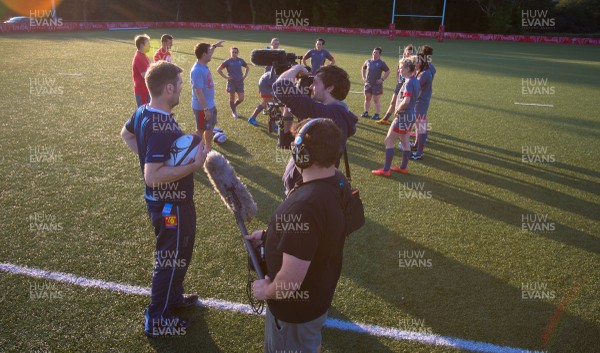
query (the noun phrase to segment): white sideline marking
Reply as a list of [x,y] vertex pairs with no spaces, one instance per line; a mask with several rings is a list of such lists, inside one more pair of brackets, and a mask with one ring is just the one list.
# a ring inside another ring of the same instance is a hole
[[545,104],[527,103],[516,102],[513,104],[518,105],[532,106],[549,107],[554,107],[554,105],[550,104]]
[[[351,331],[375,336],[386,337],[396,340],[404,340],[471,351],[497,353],[517,353],[530,352],[525,349],[496,345],[484,342],[473,341],[464,339],[401,330],[389,327],[351,322],[332,318],[328,318],[325,323],[326,327],[347,331]],[[29,268],[7,263],[0,263],[0,271],[37,278],[52,280],[84,287],[105,289],[128,294],[150,296],[150,289],[142,287],[119,283],[105,281],[83,277],[61,272],[55,272],[33,268]],[[254,315],[250,305],[237,303],[216,299],[208,298],[199,300],[199,306]]]

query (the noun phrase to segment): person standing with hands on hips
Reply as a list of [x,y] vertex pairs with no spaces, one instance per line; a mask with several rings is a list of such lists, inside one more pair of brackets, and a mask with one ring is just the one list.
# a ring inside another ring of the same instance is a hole
[[[244,101],[244,81],[247,76],[249,71],[249,67],[243,59],[238,57],[239,49],[233,46],[230,50],[231,57],[226,60],[218,67],[217,71],[221,76],[227,80],[226,90],[230,96],[230,107],[233,118],[238,118],[236,107]],[[235,100],[235,94],[238,93],[238,101]],[[222,72],[225,68],[227,72],[227,76]],[[242,68],[244,68],[244,73],[242,73]]]
[[347,235],[345,229],[345,216],[341,195],[351,193],[348,182],[344,175],[334,167],[341,153],[342,135],[338,126],[329,118],[304,119],[292,128],[295,138],[292,155],[303,178],[277,208],[271,218],[266,231],[258,230],[245,237],[256,246],[264,243],[267,274],[264,279],[255,281],[253,285],[254,296],[260,300],[267,300],[268,306],[265,319],[264,352],[286,352],[295,351],[309,353],[320,352],[322,338],[321,333],[341,272],[344,244]]
[[222,47],[223,40],[212,45],[205,43],[200,43],[195,46],[194,51],[198,61],[193,65],[190,73],[190,77],[192,88],[192,106],[195,118],[197,130],[197,134],[202,137],[209,152],[210,151],[213,137],[213,129],[217,123],[217,111],[214,98],[214,82],[210,71],[207,65],[212,58],[214,51],[217,47]]
[[[363,82],[365,83],[364,88],[365,101],[364,102],[364,111],[361,117],[368,117],[368,113],[372,97],[375,107],[375,113],[371,119],[374,120],[379,120],[380,102],[380,97],[383,93],[383,82],[386,80],[390,73],[390,69],[387,65],[381,58],[382,49],[379,47],[373,48],[372,58],[367,60],[363,65],[361,72]],[[382,77],[382,72],[385,75]]]
[[144,333],[150,337],[184,335],[190,322],[172,314],[173,309],[192,307],[197,301],[198,295],[184,296],[183,282],[192,257],[196,227],[196,212],[193,200],[194,188],[193,173],[202,168],[207,155],[202,141],[192,162],[182,166],[167,166],[165,162],[170,158],[169,151],[174,141],[183,135],[172,113],[172,109],[178,104],[183,82],[181,76],[182,69],[171,63],[160,61],[151,65],[146,74],[146,81],[150,94],[150,103],[137,109],[121,130],[121,136],[129,148],[138,155],[140,165],[145,184],[145,199],[150,220],[153,227],[156,241],[155,261],[151,289],[151,301],[145,312]]
[[302,65],[306,66],[306,62],[310,57],[311,63],[311,74],[315,75],[319,68],[325,64],[326,59],[330,61],[330,65],[335,65],[335,60],[331,54],[327,50],[323,49],[325,42],[325,40],[321,38],[318,38],[315,44],[315,48],[310,50],[303,56],[302,61]]

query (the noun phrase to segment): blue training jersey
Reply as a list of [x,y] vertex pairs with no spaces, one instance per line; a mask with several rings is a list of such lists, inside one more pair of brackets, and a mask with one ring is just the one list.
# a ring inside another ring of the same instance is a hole
[[430,61],[429,66],[429,70],[431,73],[432,79],[434,78],[436,71],[436,70],[433,64]]
[[[183,134],[174,118],[174,115],[152,108],[148,105],[144,105],[139,107],[126,123],[125,128],[136,137],[140,167],[144,177],[144,168],[146,163],[162,163],[168,160],[170,156],[170,151],[172,143]],[[145,198],[147,203],[158,202],[183,203],[192,200],[194,189],[193,174],[189,174],[178,181],[145,186]]]
[[363,68],[367,68],[367,82],[371,84],[376,84],[377,80],[381,79],[383,72],[389,71],[389,68],[384,61],[380,60],[382,59],[376,60],[369,59],[363,64]]
[[[211,72],[207,66],[196,62],[192,68],[190,73],[190,77],[192,88],[192,108],[196,110],[201,110],[205,108],[211,109],[215,107],[214,95],[215,91]],[[207,105],[207,107],[203,107],[200,103],[196,94],[195,89],[202,89],[203,94]]]
[[420,87],[420,93],[416,101],[416,105],[415,109],[417,114],[426,116],[432,94],[432,83],[433,79],[430,70],[426,70],[418,74],[417,79],[419,83]]
[[417,78],[413,77],[407,78],[400,91],[396,104],[396,111],[402,102],[406,97],[410,97],[410,101],[408,107],[404,110],[400,111],[400,113],[412,114],[412,115],[416,114],[415,108],[417,99],[420,93],[420,86]]
[[248,67],[247,63],[241,58],[233,59],[234,58],[229,58],[223,62],[220,66],[225,68],[229,75],[232,79],[232,81],[239,82],[243,81],[243,76],[242,67]]
[[323,49],[320,51],[316,49],[312,49],[304,55],[303,59],[311,58],[311,72],[314,76],[321,66],[322,67],[325,63],[326,59],[332,61],[333,57],[327,50]]

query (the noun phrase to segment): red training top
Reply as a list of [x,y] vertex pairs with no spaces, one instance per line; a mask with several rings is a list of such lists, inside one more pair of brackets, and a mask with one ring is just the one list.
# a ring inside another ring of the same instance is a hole
[[144,95],[149,93],[145,82],[145,78],[143,74],[147,71],[150,65],[149,58],[144,54],[138,51],[137,50],[132,61],[132,76],[134,84],[134,94],[139,95]]

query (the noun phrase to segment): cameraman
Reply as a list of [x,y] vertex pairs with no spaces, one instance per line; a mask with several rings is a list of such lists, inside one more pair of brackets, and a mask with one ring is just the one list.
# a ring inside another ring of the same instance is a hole
[[[307,118],[325,117],[331,119],[341,129],[341,139],[338,152],[344,151],[348,137],[353,136],[356,131],[357,116],[350,112],[346,104],[342,102],[346,97],[350,89],[350,81],[347,72],[338,66],[332,65],[321,67],[317,72],[309,89],[297,88],[294,84],[299,75],[308,76],[308,72],[303,65],[295,65],[281,75],[273,85],[273,91],[276,97],[290,109],[292,113],[301,121]],[[302,179],[301,173],[294,166],[294,161],[290,159],[283,176],[283,182],[286,189],[286,195],[296,183]],[[335,167],[339,166],[341,152],[335,162]]]
[[[267,300],[268,306],[265,319],[264,352],[320,352],[322,338],[321,333],[341,272],[345,237],[345,215],[342,207],[343,193],[350,193],[348,182],[342,173],[336,170],[335,164],[339,157],[338,149],[342,141],[342,132],[331,119],[303,120],[293,129],[296,136],[304,126],[310,124],[305,130],[298,150],[310,149],[310,162],[303,164],[302,180],[278,207],[272,216],[267,231],[259,230],[246,237],[256,246],[264,241],[267,271],[265,279],[254,281],[254,296],[260,300]],[[299,161],[308,162],[298,153]]]

